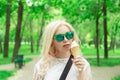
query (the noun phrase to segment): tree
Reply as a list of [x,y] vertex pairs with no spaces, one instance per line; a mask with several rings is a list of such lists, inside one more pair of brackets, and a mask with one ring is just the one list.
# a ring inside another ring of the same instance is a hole
[[104,26],[104,58],[108,58],[108,49],[107,44],[108,46],[107,37],[107,32],[108,34],[107,29],[107,9],[106,0],[104,0],[103,5],[103,14],[104,18],[103,22]]
[[0,0],[0,18],[5,15],[6,11],[6,7],[8,4],[6,0]]
[[19,5],[18,10],[18,17],[16,29],[15,40],[14,51],[13,52],[12,61],[14,61],[16,54],[18,54],[21,43],[21,38],[22,40],[20,33],[21,35],[21,28],[22,24],[23,12],[23,7],[24,9],[23,4],[21,0],[19,0],[18,5]]
[[99,19],[101,14],[99,14],[96,18],[96,48],[97,60],[98,66],[100,62],[99,47]]
[[[119,39],[118,39],[116,38],[118,37],[119,38],[120,29],[120,20],[119,22],[120,17],[118,16],[117,16],[114,22],[112,28],[111,37],[110,48],[109,46],[110,51],[112,48],[114,52],[115,48],[115,46],[118,47],[116,46],[119,45]],[[117,39],[118,40],[118,43],[117,45]]]
[[6,30],[5,35],[4,48],[4,55],[2,56],[7,57],[8,57],[9,45],[9,38],[10,24],[10,18],[11,4],[11,0],[6,0],[8,1],[6,15]]
[[[99,24],[99,20],[102,14],[102,4],[101,6],[102,2],[98,1],[93,1],[87,0],[89,1],[78,1],[80,2],[75,1],[77,2],[76,4],[74,0],[73,2],[71,1],[66,3],[63,7],[69,6],[67,8],[63,8],[63,13],[65,17],[66,15],[66,18],[73,17],[72,20],[69,21],[72,21],[73,24],[79,26],[77,25],[81,23],[79,22],[83,22],[87,19],[91,20],[95,20],[96,28],[96,32],[95,39],[92,40],[95,40],[95,45],[96,49],[97,61],[99,65],[99,40],[100,42],[99,37],[99,26],[98,28]],[[69,9],[71,13],[72,12],[71,14],[70,12],[68,16],[66,13]],[[78,26],[77,30],[81,29],[79,27]],[[71,11],[74,10],[74,12]],[[71,4],[70,6],[68,5]]]
[[2,42],[0,38],[0,53],[2,53]]
[[31,51],[33,54],[34,50],[34,45],[33,42],[34,44],[33,39],[33,34],[32,36],[33,32],[32,23],[32,18],[30,21],[30,35],[31,47]]
[[[120,23],[119,25],[120,21],[119,22],[120,18],[119,14],[120,10],[120,1],[118,0],[113,0],[115,1],[111,1],[111,3],[107,4],[109,9],[108,9],[111,14],[112,15],[109,15],[113,17],[109,17],[111,21],[110,23],[111,23],[110,27],[108,26],[109,27],[108,30],[109,30],[108,35],[109,35],[111,39],[110,43],[109,50],[112,50],[112,48],[114,52],[116,46],[117,49],[117,44],[119,44],[119,38],[120,40],[119,35],[120,31],[119,33],[119,29]],[[112,8],[111,9],[111,7],[112,7]],[[109,23],[108,22],[108,24],[109,24]]]
[[[96,2],[94,6],[91,11],[92,11],[92,15],[93,14],[96,21],[96,36],[95,41],[96,39],[95,44],[97,57],[97,62],[99,66],[100,62],[100,58],[99,49],[100,37],[99,38],[100,34],[99,24],[99,20],[101,16],[102,12],[101,5],[102,3],[98,0],[98,2]],[[94,14],[94,12],[95,12],[95,13]]]
[[37,41],[36,39],[37,45],[36,43],[37,49],[36,49],[38,52],[41,37],[43,32],[43,29],[45,25],[45,21],[46,22],[49,20],[54,18],[55,17],[52,17],[56,15],[51,16],[53,15],[51,13],[53,12],[51,12],[53,7],[55,6],[52,4],[55,4],[54,1],[44,0],[45,1],[33,0],[32,4],[33,5],[29,6],[29,12],[31,13],[30,16],[30,20],[34,21],[34,19],[38,19],[40,24],[39,26],[41,27],[38,28]]
[[41,23],[42,21],[41,26],[39,33],[38,32],[39,36],[37,42],[37,52],[39,47],[41,37],[43,32],[44,24],[45,26],[44,15],[45,13],[43,11],[42,16]]

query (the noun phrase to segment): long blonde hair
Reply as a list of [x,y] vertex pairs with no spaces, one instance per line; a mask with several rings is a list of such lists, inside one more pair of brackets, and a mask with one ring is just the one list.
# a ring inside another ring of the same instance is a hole
[[41,74],[39,75],[43,78],[39,79],[39,80],[43,80],[41,79],[44,78],[45,75],[47,70],[50,66],[51,64],[52,66],[53,61],[54,63],[55,58],[50,56],[49,53],[52,43],[53,37],[56,31],[59,27],[64,25],[65,26],[69,28],[70,30],[74,32],[74,36],[73,40],[79,41],[79,39],[75,31],[71,25],[65,21],[63,20],[55,20],[57,21],[53,21],[49,24],[48,25],[45,29],[45,30],[42,37],[42,44],[43,42],[42,47],[42,51],[41,49],[42,57],[41,58],[42,62],[41,60],[42,64],[41,62],[40,67],[41,70],[39,74]]

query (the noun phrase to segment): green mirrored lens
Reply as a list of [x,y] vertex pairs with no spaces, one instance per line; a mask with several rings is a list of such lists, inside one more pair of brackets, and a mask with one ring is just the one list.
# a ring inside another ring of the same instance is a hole
[[60,42],[64,40],[64,34],[57,34],[59,35],[55,35],[54,38],[56,41]]
[[58,34],[54,36],[54,39],[59,42],[63,41],[64,40],[64,36],[69,40],[73,38],[74,34],[74,33],[70,31],[64,34]]
[[73,32],[67,32],[65,35],[65,37],[69,40],[73,38],[74,34]]

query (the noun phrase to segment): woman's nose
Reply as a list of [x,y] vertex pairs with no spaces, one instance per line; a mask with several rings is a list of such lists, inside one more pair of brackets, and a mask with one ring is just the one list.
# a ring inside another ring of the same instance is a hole
[[64,42],[68,41],[68,40],[64,35],[64,41],[63,39]]

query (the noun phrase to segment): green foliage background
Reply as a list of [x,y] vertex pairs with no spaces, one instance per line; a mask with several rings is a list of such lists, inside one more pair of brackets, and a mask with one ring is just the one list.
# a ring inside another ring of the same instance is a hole
[[[70,23],[75,29],[81,41],[81,48],[84,47],[86,47],[82,49],[86,55],[86,50],[84,49],[88,46],[92,47],[91,48],[95,48],[94,45],[95,47],[94,43],[96,34],[96,22],[95,24],[96,16],[101,13],[103,13],[102,12],[103,6],[103,0],[21,0],[24,6],[23,18],[22,23],[22,28],[21,32],[22,38],[22,45],[28,45],[30,46],[30,36],[32,35],[34,41],[35,51],[36,49],[36,47],[40,34],[42,34],[44,30],[44,27],[51,21],[57,19],[64,19]],[[106,0],[107,2],[107,17],[106,15],[107,21],[107,28],[108,36],[107,34],[108,40],[108,46],[109,48],[113,37],[115,40],[115,48],[112,53],[111,49],[108,54],[112,54],[117,52],[115,50],[120,48],[120,14],[119,16],[120,8],[120,1],[118,0]],[[6,16],[6,6],[7,4],[11,4],[11,18],[10,35],[10,39],[9,44],[14,46],[15,36],[17,20],[18,0],[12,0],[11,3],[6,3],[8,2],[4,0],[0,0],[0,40],[2,43],[2,49],[3,47],[5,34]],[[104,55],[103,54],[104,34],[103,24],[103,20],[105,17],[101,14],[99,21],[99,44],[100,44],[99,48],[103,50],[100,50],[100,54]],[[12,46],[9,46],[10,49],[10,53],[12,53],[13,49],[14,48],[10,48]],[[30,22],[32,25],[32,33],[30,30]],[[96,53],[95,49],[93,50],[94,54],[95,56],[96,54]],[[23,47],[21,45],[20,52]],[[28,51],[30,51],[30,47],[29,47]]]

